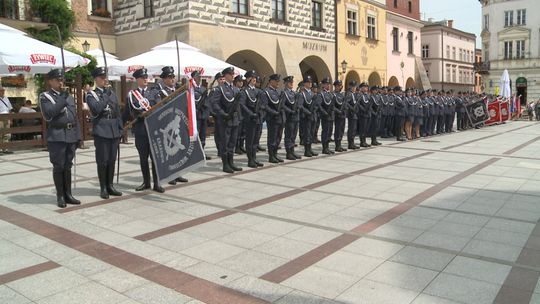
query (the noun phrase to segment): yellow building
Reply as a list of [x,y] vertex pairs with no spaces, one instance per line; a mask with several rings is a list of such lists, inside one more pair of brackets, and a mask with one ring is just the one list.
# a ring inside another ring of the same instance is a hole
[[386,2],[383,0],[344,0],[338,2],[336,15],[337,21],[337,60],[339,67],[339,78],[347,84],[350,80],[354,80],[358,82],[366,82],[370,85],[382,85],[387,82],[386,75],[387,66],[386,31]]

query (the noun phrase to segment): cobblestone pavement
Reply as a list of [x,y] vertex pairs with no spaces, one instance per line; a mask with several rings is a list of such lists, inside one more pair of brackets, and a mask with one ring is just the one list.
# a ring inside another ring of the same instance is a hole
[[[402,143],[383,141],[383,146],[273,165],[266,163],[264,167],[230,175],[222,173],[212,145],[206,149],[213,158],[204,169],[186,175],[190,183],[167,186],[164,194],[133,191],[141,182],[137,154],[133,144],[121,146],[121,175],[118,187],[125,195],[107,200],[100,200],[93,147],[78,151],[75,194],[84,204],[60,210],[56,207],[51,170],[46,151],[22,152],[0,157],[0,303],[152,303],[278,303],[282,304],[377,303],[472,303],[540,303],[540,224],[540,124],[520,121],[496,126]],[[240,163],[245,165],[246,157],[238,157]],[[267,156],[259,152],[260,160]]]

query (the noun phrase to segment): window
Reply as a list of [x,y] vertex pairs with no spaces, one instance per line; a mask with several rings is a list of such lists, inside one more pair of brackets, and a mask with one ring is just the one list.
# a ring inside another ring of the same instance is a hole
[[408,12],[411,13],[412,13],[412,1],[408,1]]
[[248,15],[249,9],[248,11],[249,4],[249,0],[231,0],[232,2],[232,7],[231,5],[232,11],[232,13],[244,15]]
[[274,20],[285,21],[285,9],[286,5],[285,4],[285,0],[272,0],[272,17]]
[[464,82],[464,78],[463,71],[460,70],[459,73],[459,83],[463,83]]
[[525,58],[525,40],[518,40],[520,41],[516,41],[516,58],[521,59]]
[[322,29],[322,2],[314,1],[312,3],[312,27],[319,29]]
[[411,32],[409,31],[407,35],[408,45],[408,54],[414,54],[414,45],[413,41],[414,37],[413,32]]
[[357,11],[351,10],[347,10],[347,34],[351,35],[358,36],[358,26],[357,15],[358,15]]
[[522,10],[517,10],[517,17],[516,24],[519,25],[526,25],[526,10],[524,9],[520,9]]
[[397,8],[398,6],[398,0],[394,0],[394,8]]
[[367,38],[370,39],[376,40],[377,38],[376,22],[376,18],[377,17],[368,15],[367,18]]
[[399,29],[396,27],[394,27],[392,31],[393,41],[393,51],[398,52],[399,52]]
[[144,13],[144,17],[147,18],[152,17],[154,16],[153,1],[154,0],[144,0],[143,3]]
[[513,45],[512,41],[508,41],[504,42],[504,59],[511,59],[512,57],[512,51]]
[[463,61],[463,49],[460,48],[459,51],[459,60],[462,61]]
[[483,29],[485,30],[489,30],[489,15],[485,14],[487,15],[484,15],[483,24]]
[[0,1],[0,17],[14,19],[18,19],[19,15],[18,0],[2,0],[4,1]]
[[422,58],[429,58],[429,45],[423,45],[422,48]]
[[450,47],[448,44],[446,47],[446,58],[450,59]]
[[446,81],[450,81],[451,79],[451,68],[448,64],[446,67]]
[[452,47],[452,59],[455,60],[456,60],[456,47]]
[[508,27],[513,26],[513,11],[506,11],[504,12],[505,16],[505,27]]
[[457,79],[456,80],[457,76],[457,72],[456,69],[457,69],[455,65],[453,66],[452,67],[452,82],[454,82],[455,83]]

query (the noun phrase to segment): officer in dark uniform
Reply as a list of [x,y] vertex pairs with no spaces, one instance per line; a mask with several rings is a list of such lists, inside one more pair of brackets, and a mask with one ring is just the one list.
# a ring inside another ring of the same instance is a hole
[[436,130],[437,128],[437,134],[441,134],[445,131],[444,124],[445,110],[445,106],[442,94],[444,92],[440,91],[439,91],[436,98],[435,99],[435,103],[438,108],[437,125]]
[[[207,103],[207,99],[209,91],[203,87],[201,87],[201,76],[199,71],[194,71],[190,74],[194,81],[194,99],[196,106],[197,128],[200,141],[203,148],[204,149],[206,141],[207,122],[209,115],[209,107]],[[205,153],[206,160],[210,160],[212,158]]]
[[356,92],[357,88],[357,84],[356,81],[352,80],[348,82],[348,91],[346,92],[344,101],[347,106],[347,114],[348,126],[347,133],[348,149],[352,149],[354,150],[360,148],[360,147],[354,144],[354,141],[357,133],[358,119],[358,106],[359,108],[358,101]]
[[322,142],[319,139],[318,131],[321,124],[320,109],[320,101],[316,97],[319,93],[321,89],[320,85],[316,82],[314,82],[312,87],[313,95],[313,101],[315,102],[313,111],[312,116],[313,114],[312,133],[312,143],[317,144]]
[[396,95],[394,91],[394,87],[390,87],[388,88],[388,92],[387,99],[388,97],[387,114],[386,128],[389,137],[393,137],[394,136],[395,128],[395,103]]
[[242,116],[244,117],[245,139],[245,147],[248,160],[248,167],[254,168],[263,166],[263,164],[257,161],[256,157],[258,137],[260,136],[259,130],[262,128],[262,121],[259,110],[261,103],[260,98],[261,94],[261,90],[255,87],[256,79],[257,76],[255,71],[248,71],[245,73],[246,85],[241,91],[239,97],[239,101],[242,111]]
[[395,86],[394,91],[396,94],[394,99],[395,103],[395,129],[394,133],[397,141],[406,141],[402,137],[405,118],[407,113],[406,110],[406,102],[403,98],[403,94],[402,90],[400,86]]
[[455,96],[454,96],[452,91],[448,91],[447,94],[447,106],[448,108],[445,123],[446,128],[446,132],[449,133],[453,132],[453,124],[455,120],[456,112]]
[[335,80],[333,84],[334,88],[332,95],[334,101],[335,123],[334,137],[335,145],[335,151],[340,152],[348,151],[344,148],[343,148],[341,144],[343,136],[345,131],[345,127],[347,114],[347,103],[345,103],[345,97],[342,92],[343,84],[341,80]]
[[222,148],[220,147],[221,133],[222,129],[218,128],[217,120],[218,120],[217,114],[214,111],[214,106],[213,102],[214,100],[213,98],[214,94],[221,94],[219,89],[222,84],[223,86],[225,79],[222,73],[218,72],[215,76],[212,84],[217,83],[215,87],[210,88],[207,99],[209,107],[209,110],[214,119],[214,139],[218,157],[221,157]]
[[460,91],[455,99],[457,118],[457,128],[459,131],[464,130],[465,126],[465,121],[464,119],[466,115],[464,101],[463,96],[461,91]]
[[299,118],[298,109],[298,105],[296,101],[296,94],[293,90],[294,86],[294,76],[288,76],[283,78],[284,85],[285,87],[280,97],[283,109],[285,112],[285,126],[284,131],[285,135],[284,138],[284,142],[286,150],[286,159],[291,160],[301,159],[301,156],[296,154],[294,150],[296,138],[298,131]]
[[371,140],[371,145],[374,146],[382,145],[377,141],[377,137],[379,132],[379,126],[381,118],[381,110],[382,98],[379,93],[379,86],[372,86],[370,89],[371,93],[369,98],[370,108],[369,133]]
[[389,137],[387,127],[386,129],[386,124],[388,117],[388,88],[385,86],[381,88],[381,98],[382,102],[380,106],[381,106],[381,112],[380,131],[379,135],[380,134],[381,138],[387,138]]
[[[160,99],[163,99],[167,97],[171,94],[175,92],[177,83],[176,81],[174,68],[171,66],[166,66],[162,68],[162,72],[160,75],[162,82],[157,85],[154,89],[158,91],[156,94],[159,95]],[[181,176],[169,182],[170,185],[174,185],[178,182],[187,182],[189,181]],[[197,98],[196,92],[194,97]]]
[[326,76],[321,82],[322,87],[320,92],[315,96],[314,101],[316,101],[319,106],[319,114],[321,121],[322,129],[321,140],[323,148],[322,154],[334,154],[334,151],[329,150],[329,145],[332,134],[334,122],[334,99],[332,94],[330,91],[330,79]]
[[50,90],[41,94],[39,99],[41,111],[44,118],[47,122],[47,142],[49,154],[49,159],[53,166],[53,178],[57,194],[57,206],[64,209],[68,203],[77,205],[81,202],[73,197],[71,191],[71,169],[78,144],[81,139],[80,130],[77,121],[77,115],[76,104],[74,100],[67,92],[61,91],[63,83],[63,72],[59,69],[53,69],[47,75],[47,80]]
[[266,111],[266,118],[268,134],[267,135],[267,146],[270,163],[277,163],[285,161],[277,156],[277,150],[280,143],[281,136],[279,133],[285,121],[285,112],[282,107],[282,101],[280,98],[281,93],[277,90],[281,76],[278,74],[274,74],[269,77],[269,85],[263,92],[261,95],[261,99]]
[[317,156],[318,154],[314,152],[311,147],[312,143],[313,135],[313,124],[316,118],[315,113],[315,105],[313,100],[314,94],[311,90],[312,86],[312,80],[310,76],[305,76],[303,80],[303,87],[300,92],[296,96],[296,103],[297,101],[300,117],[300,127],[303,131],[304,156],[308,157]]
[[357,132],[359,133],[360,139],[360,147],[370,147],[370,145],[366,143],[366,138],[369,132],[369,121],[371,113],[370,111],[371,107],[369,96],[367,93],[368,87],[367,83],[361,83],[359,87],[361,92],[357,92],[356,96],[359,103],[358,106],[359,111],[358,112],[358,128]]
[[217,120],[216,127],[221,129],[220,139],[221,155],[223,167],[223,172],[229,173],[233,173],[236,171],[242,171],[242,168],[237,167],[234,163],[234,155],[237,139],[237,130],[239,126],[240,111],[239,100],[239,89],[233,85],[234,73],[234,67],[227,67],[222,72],[225,78],[225,83],[218,87],[216,93],[212,95],[214,111],[217,116]]
[[[244,121],[241,109],[240,109],[238,113],[239,113],[239,125],[237,131],[237,141],[235,149],[235,154],[241,155],[245,153],[246,153],[245,146],[244,148],[245,142],[245,130]],[[244,77],[241,75],[236,75],[233,81],[234,85],[234,86],[240,90],[244,87]]]
[[428,135],[431,136],[436,134],[436,132],[435,127],[437,122],[439,109],[437,102],[436,104],[436,99],[434,95],[435,91],[436,90],[430,89],[432,90],[428,90],[428,101],[430,108],[430,113],[428,131],[429,129]]
[[106,70],[102,67],[98,67],[92,73],[93,78],[96,85],[96,89],[87,93],[86,98],[86,102],[91,112],[92,118],[92,131],[94,140],[98,177],[100,185],[100,198],[107,199],[109,195],[118,196],[123,195],[113,187],[113,180],[116,160],[123,128],[119,104],[116,94],[107,86]]
[[150,176],[149,157],[152,162],[152,176],[154,185],[153,190],[162,194],[165,190],[160,186],[150,150],[150,145],[143,115],[147,111],[153,106],[158,103],[160,99],[159,91],[148,88],[148,77],[147,70],[143,68],[135,71],[132,76],[136,79],[138,87],[128,93],[126,100],[128,114],[127,117],[136,119],[132,129],[135,136],[135,145],[138,151],[143,179],[143,183],[134,190],[141,191],[151,188]]
[[[262,147],[260,144],[260,139],[262,136],[262,126],[265,122],[266,118],[265,106],[261,104],[259,108],[259,116],[261,119],[261,128],[259,128],[258,132],[258,136],[256,136],[257,151],[262,152],[266,151],[266,148]],[[262,80],[260,76],[256,76],[256,82],[255,87],[259,89],[260,90],[262,90]]]

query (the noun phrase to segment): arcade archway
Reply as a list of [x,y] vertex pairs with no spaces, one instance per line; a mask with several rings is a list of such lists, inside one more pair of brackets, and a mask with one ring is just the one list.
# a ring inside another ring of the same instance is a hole
[[399,83],[398,79],[394,76],[393,76],[389,79],[388,86],[391,87],[399,86]]
[[251,50],[244,50],[233,53],[226,61],[231,64],[241,68],[247,71],[250,70],[255,70],[257,74],[264,78],[266,78],[272,74],[274,74],[274,70],[268,61],[261,55]]
[[382,82],[380,76],[377,72],[373,72],[369,75],[368,80],[368,84],[371,86],[381,86],[382,84]]
[[359,84],[360,83],[360,79],[359,74],[355,71],[350,71],[346,74],[345,81],[345,87],[347,91],[348,87],[348,83],[351,81],[355,81]]
[[416,84],[414,79],[410,77],[409,77],[406,82],[406,88],[415,88]]
[[330,70],[325,62],[320,57],[311,55],[305,58],[301,61],[299,65],[301,72],[303,76],[311,76],[314,82],[318,82],[325,77],[333,78],[331,76]]

